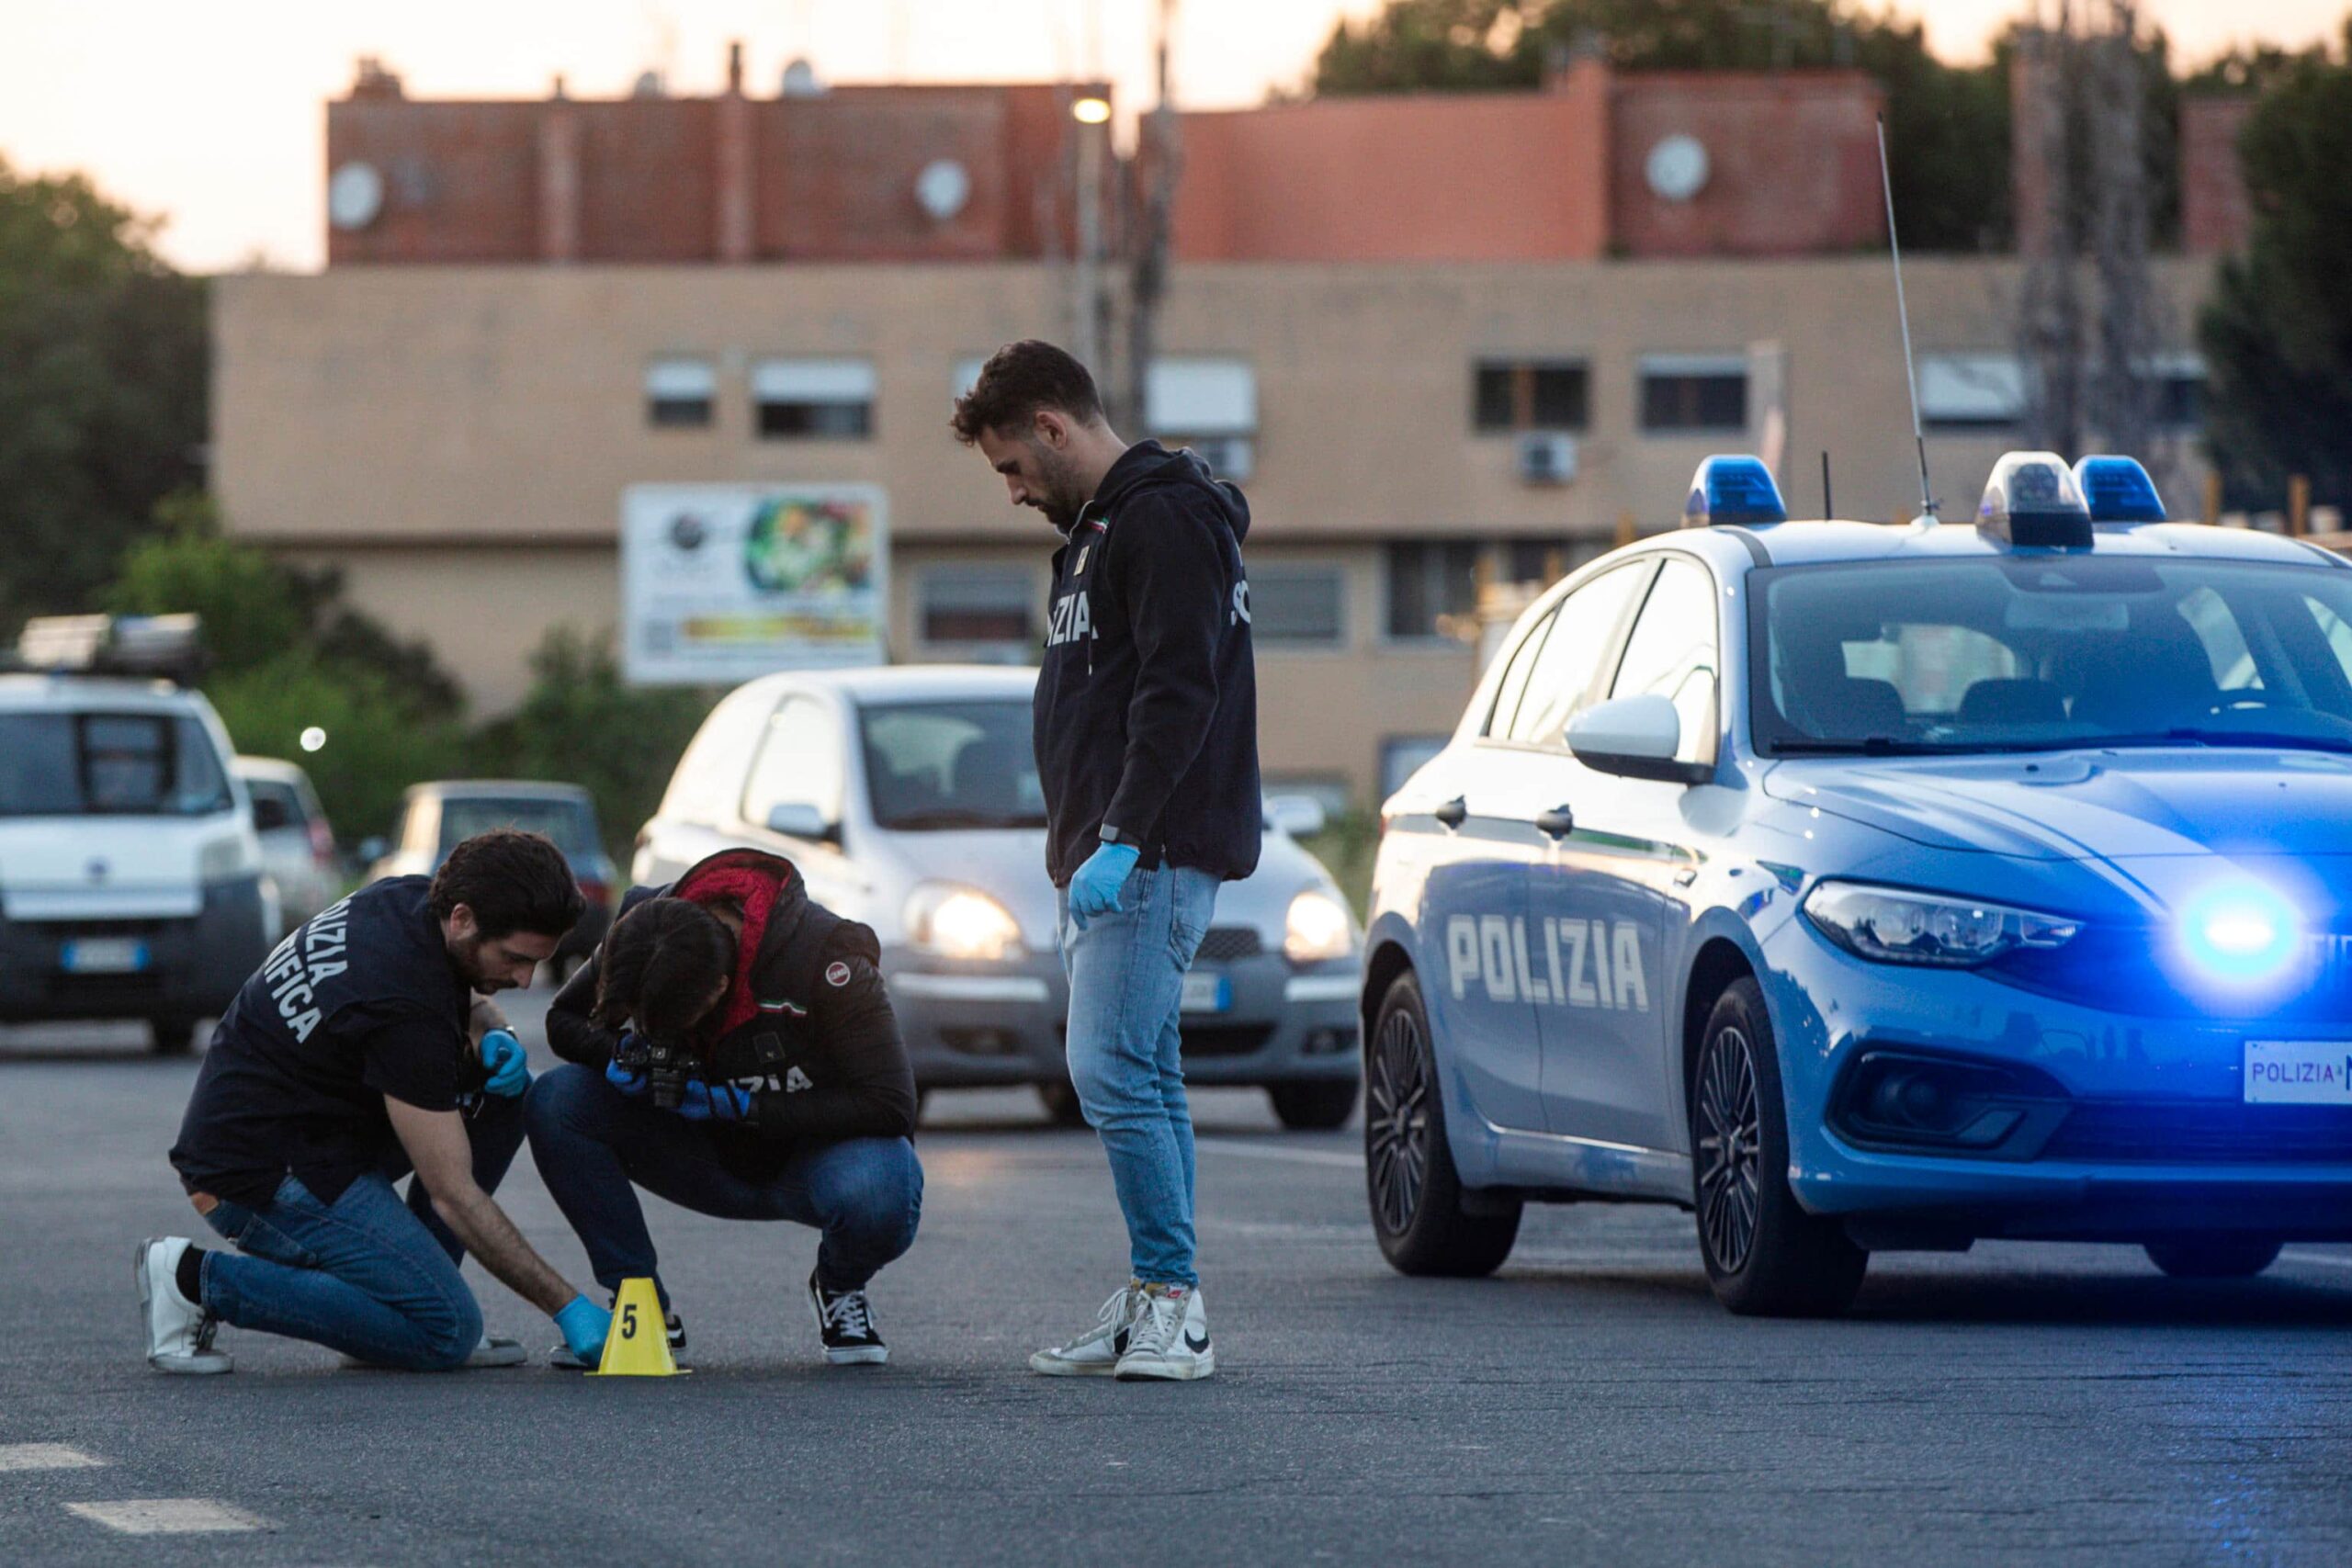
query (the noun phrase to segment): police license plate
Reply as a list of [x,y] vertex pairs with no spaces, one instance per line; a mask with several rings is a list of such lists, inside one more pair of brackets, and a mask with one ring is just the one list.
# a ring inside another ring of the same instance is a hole
[[61,964],[67,973],[81,975],[121,974],[141,972],[148,966],[148,951],[145,943],[131,939],[83,939],[63,943]]
[[2244,1047],[2243,1099],[2249,1103],[2316,1104],[2352,1107],[2352,1041],[2247,1041]]
[[1189,972],[1183,978],[1181,1010],[1190,1013],[1212,1013],[1227,1011],[1231,1006],[1231,986],[1229,977],[1224,974],[1212,972]]

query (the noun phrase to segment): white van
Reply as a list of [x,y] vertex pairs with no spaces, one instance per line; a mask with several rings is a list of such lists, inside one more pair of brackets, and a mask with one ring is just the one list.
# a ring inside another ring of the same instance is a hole
[[[231,746],[219,718],[201,694],[164,680],[106,672],[137,661],[107,658],[107,645],[122,640],[99,625],[78,657],[53,659],[55,622],[28,626],[17,666],[51,664],[49,672],[0,673],[0,1023],[71,1019],[145,1019],[159,1054],[187,1051],[200,1021],[216,1016],[262,961],[279,922],[277,890],[266,875],[244,789],[230,771]],[[86,631],[104,617],[74,618]]]

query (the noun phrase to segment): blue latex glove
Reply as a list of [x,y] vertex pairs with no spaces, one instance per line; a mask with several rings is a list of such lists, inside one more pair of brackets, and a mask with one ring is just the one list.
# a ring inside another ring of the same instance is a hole
[[616,1059],[608,1061],[605,1073],[607,1082],[626,1097],[636,1098],[643,1096],[649,1088],[649,1080],[644,1073],[624,1069]]
[[593,1365],[600,1361],[605,1343],[609,1334],[612,1318],[611,1311],[595,1303],[583,1294],[575,1296],[565,1307],[553,1314],[553,1320],[562,1334],[567,1347],[581,1359]]
[[532,1078],[525,1049],[514,1034],[503,1029],[493,1029],[484,1034],[480,1046],[481,1056],[489,1074],[486,1089],[490,1094],[509,1098],[520,1096],[527,1089]]
[[676,1113],[684,1119],[696,1122],[710,1121],[734,1122],[748,1121],[751,1115],[752,1099],[750,1092],[730,1084],[710,1084],[697,1078],[688,1080]]
[[1069,909],[1074,923],[1082,929],[1089,919],[1116,911],[1121,889],[1140,858],[1137,847],[1120,843],[1104,843],[1074,873],[1068,888]]

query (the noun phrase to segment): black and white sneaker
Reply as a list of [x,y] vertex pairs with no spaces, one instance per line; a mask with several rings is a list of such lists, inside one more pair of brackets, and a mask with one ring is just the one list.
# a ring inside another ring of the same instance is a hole
[[[517,1338],[486,1331],[463,1365],[465,1369],[504,1368],[526,1364],[528,1359],[526,1350]],[[340,1356],[340,1361],[345,1368],[371,1370],[378,1365],[363,1358],[346,1353]]]
[[[687,1344],[687,1336],[680,1314],[672,1311],[664,1319],[667,1340],[674,1361],[684,1370],[688,1364],[684,1356]],[[549,1351],[548,1364],[551,1369],[569,1371],[594,1371],[594,1364],[582,1360],[573,1353],[566,1344],[560,1343]]]
[[875,1325],[870,1303],[864,1289],[832,1293],[822,1287],[812,1271],[808,1283],[808,1297],[820,1334],[826,1359],[832,1365],[885,1364],[888,1359],[888,1349]]
[[1122,1381],[1149,1380],[1187,1381],[1205,1378],[1215,1373],[1216,1360],[1205,1323],[1204,1307],[1197,1287],[1154,1285],[1144,1288],[1142,1303],[1129,1334],[1126,1349],[1116,1364],[1115,1376]]
[[1113,1376],[1128,1347],[1130,1330],[1142,1305],[1145,1288],[1134,1279],[1104,1303],[1092,1327],[1068,1343],[1034,1353],[1028,1360],[1032,1371],[1048,1376]]
[[140,1300],[146,1356],[151,1365],[164,1372],[185,1375],[221,1374],[233,1371],[232,1357],[212,1348],[219,1321],[217,1315],[182,1294],[175,1280],[181,1256],[193,1244],[185,1237],[150,1238],[139,1244],[134,1258],[134,1279]]

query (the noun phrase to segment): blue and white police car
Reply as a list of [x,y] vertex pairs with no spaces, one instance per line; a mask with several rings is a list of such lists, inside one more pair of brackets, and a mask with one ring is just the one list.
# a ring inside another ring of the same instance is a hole
[[1387,802],[1369,925],[1364,1017],[1369,1207],[1382,1250],[1405,1273],[1480,1275],[1505,1261],[1527,1201],[1649,1199],[1690,1206],[1714,1292],[1735,1313],[1836,1313],[1852,1301],[1872,1250],[1964,1248],[1979,1236],[2136,1242],[2168,1274],[2251,1276],[2292,1239],[2352,1239],[2352,564],[2297,539],[2166,522],[2154,485],[2132,460],[2012,452],[1996,466],[1974,525],[1790,522],[1768,469],[1754,457],[1710,457],[1695,476],[1683,528],[1615,550],[1549,590],[1515,626],[1446,748]]

